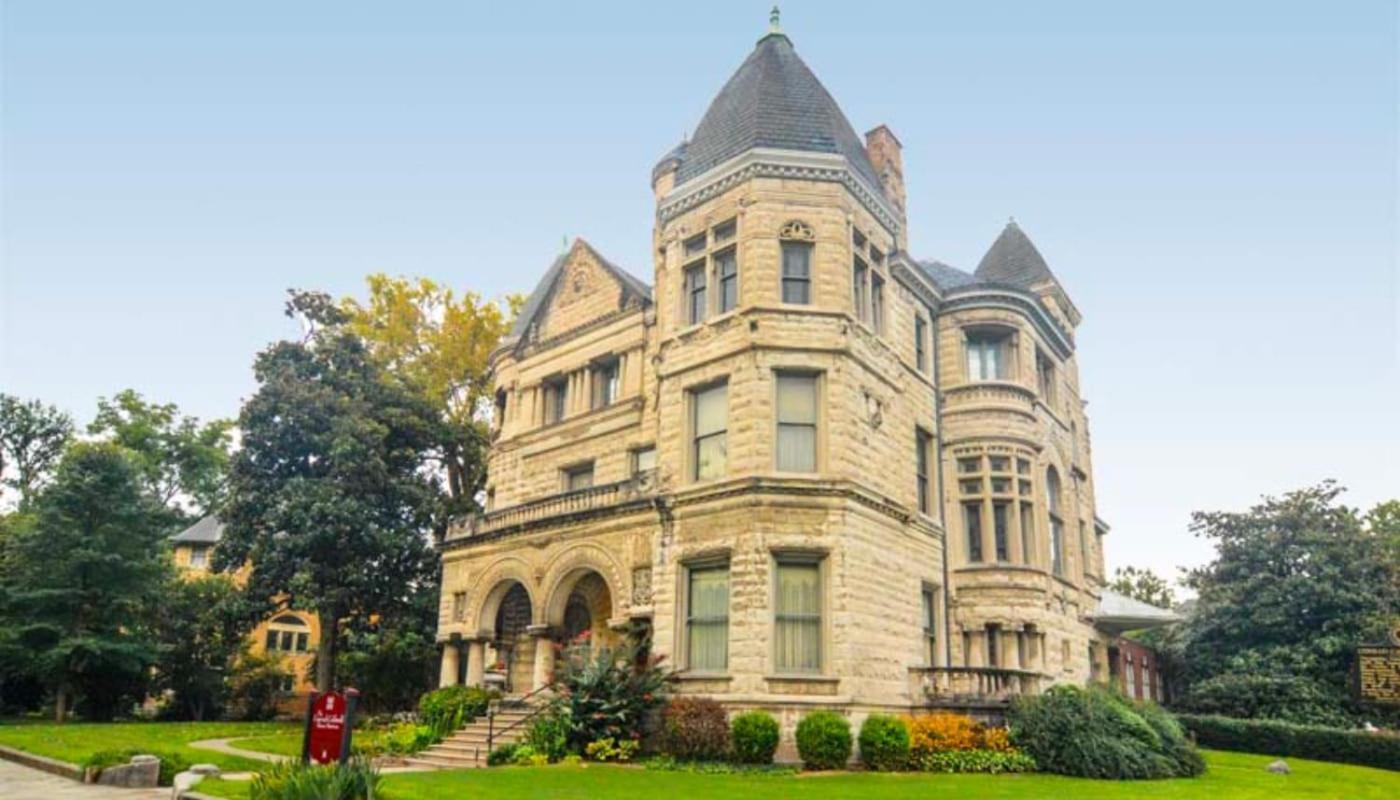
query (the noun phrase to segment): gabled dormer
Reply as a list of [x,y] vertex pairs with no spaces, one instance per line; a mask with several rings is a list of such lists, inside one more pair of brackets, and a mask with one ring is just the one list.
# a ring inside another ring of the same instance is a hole
[[606,323],[634,310],[651,305],[651,288],[608,260],[582,238],[576,238],[570,248],[556,259],[529,296],[504,344],[519,355]]

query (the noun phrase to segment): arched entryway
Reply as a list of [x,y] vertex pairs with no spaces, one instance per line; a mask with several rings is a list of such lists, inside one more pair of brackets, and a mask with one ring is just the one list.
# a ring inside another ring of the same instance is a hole
[[599,573],[589,570],[574,577],[565,598],[563,613],[559,625],[562,640],[566,645],[578,642],[598,642],[613,645],[615,638],[607,623],[613,614],[611,592],[606,582]]
[[483,635],[482,680],[488,685],[497,685],[511,693],[528,692],[532,687],[534,663],[535,639],[528,633],[534,619],[534,606],[530,593],[521,581],[508,579],[500,582],[489,593],[480,613],[479,628]]

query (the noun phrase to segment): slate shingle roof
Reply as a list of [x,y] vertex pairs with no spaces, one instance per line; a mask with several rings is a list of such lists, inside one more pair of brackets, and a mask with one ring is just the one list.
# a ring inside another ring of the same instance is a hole
[[1025,287],[1056,279],[1046,262],[1029,238],[1013,220],[1009,222],[981,260],[974,274],[978,280],[993,283],[1002,283]]
[[223,532],[223,525],[212,514],[201,519],[183,531],[172,537],[171,541],[176,543],[213,544],[217,543],[221,540]]
[[882,185],[860,139],[828,91],[796,53],[790,40],[779,32],[761,38],[753,51],[716,96],[684,150],[676,180],[679,184],[751,149],[771,148],[845,155],[852,168],[878,192]]
[[939,289],[945,292],[950,290],[977,283],[976,276],[936,260],[926,260],[917,262],[923,270]]

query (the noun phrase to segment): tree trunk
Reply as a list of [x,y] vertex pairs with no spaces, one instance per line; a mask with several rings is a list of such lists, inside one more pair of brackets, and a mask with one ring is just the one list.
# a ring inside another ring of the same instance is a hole
[[318,615],[320,619],[320,636],[317,649],[316,666],[316,688],[318,692],[326,692],[334,689],[337,629],[337,619],[335,615],[322,612]]
[[65,687],[59,687],[56,692],[55,701],[55,722],[61,724],[65,722],[67,709],[67,696]]

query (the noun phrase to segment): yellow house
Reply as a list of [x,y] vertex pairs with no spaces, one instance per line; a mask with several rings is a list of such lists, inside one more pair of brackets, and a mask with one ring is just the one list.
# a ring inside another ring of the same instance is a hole
[[[281,657],[283,666],[290,675],[283,689],[289,696],[282,706],[286,709],[300,708],[297,702],[314,690],[313,660],[319,641],[319,619],[314,613],[282,607],[250,632],[251,652],[257,655],[268,654]],[[188,577],[210,572],[213,550],[222,538],[224,526],[211,514],[203,518],[171,539],[175,565]],[[241,582],[246,579],[247,567],[235,573],[235,580]]]

